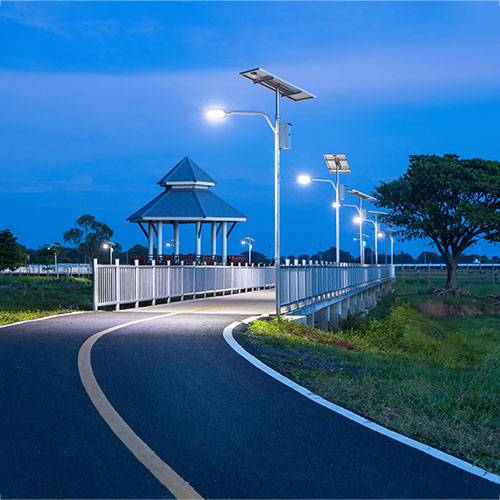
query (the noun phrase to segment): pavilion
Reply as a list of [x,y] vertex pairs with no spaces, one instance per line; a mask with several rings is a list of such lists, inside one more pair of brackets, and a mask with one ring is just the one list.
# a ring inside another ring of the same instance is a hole
[[[202,261],[209,263],[217,262],[217,236],[222,228],[221,263],[226,264],[228,260],[227,251],[227,240],[237,222],[243,222],[247,220],[246,216],[221,199],[209,189],[217,183],[193,161],[187,155],[159,181],[158,185],[165,188],[163,192],[128,218],[126,220],[138,224],[148,239],[148,261],[154,259],[159,263],[165,260],[163,251],[164,247],[163,230],[164,224],[171,224],[173,228],[174,250],[173,263],[178,263],[181,259],[179,252],[179,224],[194,224],[195,234],[195,260],[198,264]],[[201,242],[202,226],[208,224],[211,228],[211,256],[201,256]],[[157,253],[154,252],[154,238],[155,234],[157,239]]]

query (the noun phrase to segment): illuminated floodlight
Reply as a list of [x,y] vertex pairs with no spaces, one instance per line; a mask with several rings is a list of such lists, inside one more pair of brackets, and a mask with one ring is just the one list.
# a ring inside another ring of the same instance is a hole
[[226,110],[218,108],[211,108],[213,109],[208,109],[205,114],[206,117],[210,119],[221,119],[225,117],[230,113],[226,111]]
[[298,180],[299,183],[305,185],[311,183],[312,180],[310,176],[306,175],[300,175],[297,180]]
[[381,238],[385,236],[384,233],[380,232],[376,235],[380,238]]
[[106,243],[102,245],[102,248],[107,249],[111,247]]
[[358,223],[362,222],[361,221],[361,217],[357,216],[353,219],[353,222]]
[[332,205],[333,208],[339,208],[340,204],[336,202],[333,202]]
[[241,71],[240,75],[250,80],[255,84],[259,84],[273,91],[279,91],[280,95],[288,98],[296,102],[315,98],[314,95],[266,71],[261,68],[257,68],[242,72]]
[[323,154],[324,158],[326,162],[330,173],[343,173],[350,174],[351,172],[347,159],[345,154]]

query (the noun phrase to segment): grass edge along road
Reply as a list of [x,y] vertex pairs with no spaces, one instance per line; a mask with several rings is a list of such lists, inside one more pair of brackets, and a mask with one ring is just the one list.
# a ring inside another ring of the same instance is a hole
[[[275,319],[271,321],[254,321],[247,330],[235,333],[244,348],[274,369],[322,397],[395,431],[462,459],[496,474],[500,473],[500,381],[498,374],[500,367],[500,315],[489,314],[458,317],[429,318],[418,310],[418,303],[431,300],[421,285],[396,283],[396,293],[384,297],[368,317],[343,323],[336,332],[327,333],[298,323]],[[435,298],[459,310],[468,308],[467,299],[477,304],[477,299]],[[474,292],[480,294],[482,287],[473,285]]]
[[61,278],[26,276],[7,276],[0,276],[0,325],[7,324],[75,311],[91,310],[92,285],[90,280],[83,278]]

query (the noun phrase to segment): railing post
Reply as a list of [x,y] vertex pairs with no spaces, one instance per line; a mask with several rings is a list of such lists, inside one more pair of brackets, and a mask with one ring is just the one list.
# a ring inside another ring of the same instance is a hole
[[180,265],[181,275],[181,299],[179,300],[183,301],[184,299],[184,276],[185,270],[184,261],[181,261]]
[[135,274],[135,300],[134,307],[137,308],[139,307],[140,281],[140,279],[139,272],[140,274],[139,264],[139,260],[135,258],[134,262]]
[[205,260],[204,262],[204,298],[208,297],[207,296],[207,265]]
[[170,303],[171,301],[171,278],[172,280],[171,262],[169,259],[167,262],[167,303]]
[[119,259],[115,259],[115,283],[116,289],[115,287],[116,301],[115,309],[117,312],[120,308],[120,270]]
[[153,294],[152,302],[152,306],[156,305],[156,262],[154,258],[151,262],[152,272],[152,296]]
[[98,310],[99,301],[98,284],[98,263],[97,259],[93,259],[93,310],[96,311]]

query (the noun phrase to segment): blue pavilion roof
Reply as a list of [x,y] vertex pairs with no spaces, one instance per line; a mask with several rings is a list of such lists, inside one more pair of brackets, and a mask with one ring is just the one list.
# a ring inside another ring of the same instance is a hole
[[157,183],[161,186],[185,184],[194,184],[200,183],[204,185],[215,185],[215,181],[200,167],[192,160],[187,155]]
[[203,221],[246,221],[246,216],[209,190],[216,183],[213,179],[189,158],[185,157],[158,183],[167,189],[127,219],[132,222],[153,221],[184,221],[188,222]]

